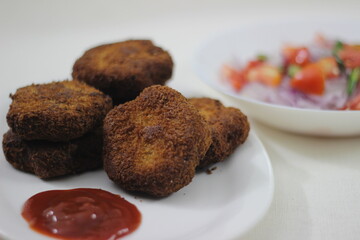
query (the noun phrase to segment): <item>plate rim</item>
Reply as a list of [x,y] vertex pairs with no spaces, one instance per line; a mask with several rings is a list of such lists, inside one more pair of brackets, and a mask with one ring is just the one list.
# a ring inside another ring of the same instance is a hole
[[[256,148],[261,150],[261,165],[266,169],[267,177],[264,187],[266,191],[266,198],[264,197],[263,203],[260,210],[255,217],[247,225],[242,228],[238,230],[232,229],[229,234],[225,234],[231,238],[236,238],[242,236],[249,231],[265,216],[269,209],[272,203],[274,195],[274,191],[275,187],[273,170],[270,158],[266,149],[259,137],[257,135],[254,129],[251,129],[249,133],[249,138],[256,147]],[[0,226],[0,236],[4,239],[13,239],[14,237],[4,227]],[[207,234],[197,234],[193,236],[193,239],[209,239]],[[224,230],[226,227],[233,220],[229,220],[219,227]],[[236,221],[236,216],[242,212],[240,210],[233,215]],[[65,189],[75,188],[75,186],[65,186],[64,190]],[[39,235],[39,238],[51,239],[53,238],[45,238],[48,236]],[[5,162],[2,164],[8,164],[3,155],[2,160]],[[57,189],[63,189],[63,187],[58,186]],[[112,192],[111,190],[103,189],[110,192]],[[100,186],[93,186],[98,188]],[[132,233],[129,238],[131,238]],[[6,207],[2,206],[1,208]],[[1,187],[0,191],[2,191]],[[35,192],[32,194],[36,194]],[[127,239],[126,237],[123,239]]]

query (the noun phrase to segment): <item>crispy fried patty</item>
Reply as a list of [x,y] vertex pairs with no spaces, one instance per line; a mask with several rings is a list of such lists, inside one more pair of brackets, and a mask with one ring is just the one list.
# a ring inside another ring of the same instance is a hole
[[11,95],[12,101],[7,117],[8,124],[15,134],[26,140],[68,141],[68,140],[80,137],[89,131],[94,129],[102,124],[103,119],[108,111],[112,108],[111,98],[96,89],[78,81],[64,81],[60,82],[54,82],[46,84],[37,84],[19,88],[14,95]]
[[3,150],[7,161],[15,168],[22,171],[32,173],[36,175],[40,178],[49,178],[87,171],[98,168],[102,166],[102,129],[98,129],[88,133],[83,137],[66,142],[51,142],[40,140],[27,141],[22,139],[10,130],[3,135]]
[[240,110],[230,107],[224,107],[220,101],[208,98],[193,98],[188,100],[200,111],[200,113],[206,120],[211,128],[212,136],[212,143],[204,158],[200,162],[198,168],[203,168],[207,167],[211,164],[222,161],[228,157],[235,149],[247,139],[250,128],[247,118]]
[[162,86],[153,86],[146,89],[134,100],[118,106],[109,112],[104,121],[104,167],[110,179],[117,183],[124,189],[130,191],[142,192],[159,197],[166,196],[189,184],[194,176],[196,167],[204,156],[211,143],[210,129],[204,119],[194,107],[178,92],[168,87]]
[[126,41],[103,45],[90,49],[74,63],[72,75],[74,79],[85,82],[94,87],[99,89],[113,98],[114,104],[122,103],[134,99],[146,87],[157,84],[162,85],[172,76],[173,62],[169,53],[156,46],[150,40],[130,40]]

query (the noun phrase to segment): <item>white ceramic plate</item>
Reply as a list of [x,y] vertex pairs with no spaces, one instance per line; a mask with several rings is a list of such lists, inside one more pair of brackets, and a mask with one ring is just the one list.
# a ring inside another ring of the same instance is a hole
[[196,175],[191,184],[166,198],[157,200],[141,197],[135,197],[124,192],[109,180],[104,171],[101,170],[49,181],[43,181],[32,175],[21,172],[12,168],[2,156],[0,162],[0,238],[13,239],[41,240],[50,239],[30,230],[27,224],[21,216],[21,209],[24,202],[30,197],[38,192],[55,189],[90,188],[100,188],[122,196],[130,202],[136,205],[142,214],[142,222],[138,230],[123,239],[154,239],[161,240],[180,239],[229,239],[239,236],[248,230],[258,221],[262,218],[270,205],[272,199],[274,185],[271,165],[267,154],[257,136],[252,131],[247,141],[226,161],[217,165],[217,169],[210,175],[203,172]]
[[323,136],[349,136],[360,135],[360,111],[347,111],[313,110],[303,109],[288,107],[266,103],[244,97],[234,92],[231,87],[220,81],[220,70],[224,63],[228,63],[235,58],[243,62],[250,59],[260,53],[276,53],[284,43],[302,44],[311,42],[316,33],[321,33],[330,38],[346,40],[352,42],[360,42],[360,32],[355,29],[360,29],[360,22],[356,22],[351,20],[337,20],[325,19],[291,20],[285,19],[282,21],[271,21],[263,23],[244,25],[232,30],[216,34],[202,43],[195,55],[194,62],[194,68],[199,77],[206,83],[219,91],[236,99],[240,107],[252,118],[276,128],[292,132],[303,134]]

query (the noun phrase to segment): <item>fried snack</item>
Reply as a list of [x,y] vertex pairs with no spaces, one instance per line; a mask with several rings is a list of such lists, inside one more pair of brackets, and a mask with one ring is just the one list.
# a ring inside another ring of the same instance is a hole
[[214,163],[223,161],[241,144],[247,139],[250,128],[247,118],[240,110],[230,107],[224,107],[220,101],[208,98],[193,98],[188,101],[195,106],[206,120],[211,128],[212,136],[212,143],[204,158],[200,162],[198,168],[204,168]]
[[204,156],[211,143],[210,130],[204,119],[194,107],[178,92],[168,87],[162,86],[153,86],[146,89],[134,100],[118,106],[109,112],[104,121],[104,167],[110,179],[117,183],[125,190],[148,193],[153,196],[163,197],[177,191],[191,182],[194,176],[196,167]]
[[3,150],[7,161],[15,168],[22,171],[32,173],[39,177],[44,179],[71,174],[78,173],[98,168],[102,166],[102,129],[98,129],[88,133],[82,137],[68,142],[52,142],[40,140],[26,141],[21,139],[20,137],[10,130],[3,135]]
[[72,75],[74,79],[85,82],[111,96],[115,105],[134,99],[145,88],[157,84],[164,85],[165,81],[172,76],[173,62],[169,53],[156,46],[150,40],[127,40],[129,41],[120,42],[98,46],[87,51],[74,63]]
[[7,117],[8,124],[14,133],[23,139],[32,140],[66,141],[80,137],[89,131],[94,129],[100,126],[106,114],[112,107],[111,98],[96,89],[78,81],[63,81],[61,82],[54,82],[46,84],[37,84],[19,88],[14,95],[10,95],[12,102]]

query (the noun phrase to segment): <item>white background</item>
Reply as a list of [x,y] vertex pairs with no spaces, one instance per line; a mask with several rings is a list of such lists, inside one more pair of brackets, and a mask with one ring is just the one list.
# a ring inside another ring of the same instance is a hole
[[[5,116],[10,101],[7,97],[10,89],[14,90],[25,83],[37,83],[70,78],[72,64],[82,53],[85,49],[102,43],[133,38],[148,38],[153,40],[172,54],[175,64],[175,72],[169,85],[177,89],[187,96],[210,96],[220,99],[229,106],[237,104],[206,86],[196,77],[191,68],[191,57],[197,45],[210,34],[245,23],[279,19],[285,20],[289,17],[332,17],[340,19],[344,16],[359,17],[360,1],[344,1],[334,0],[312,1],[308,0],[296,1],[277,0],[273,1],[260,0],[234,1],[197,1],[193,0],[171,1],[160,0],[126,1],[76,1],[72,0],[52,1],[8,1],[0,0],[0,95],[1,99],[0,126],[5,126]],[[273,165],[275,180],[275,193],[273,202],[266,216],[253,229],[240,239],[248,240],[269,239],[360,239],[360,138],[332,139],[300,136],[286,133],[252,122],[252,126],[266,147]],[[35,62],[32,56],[36,56]]]

